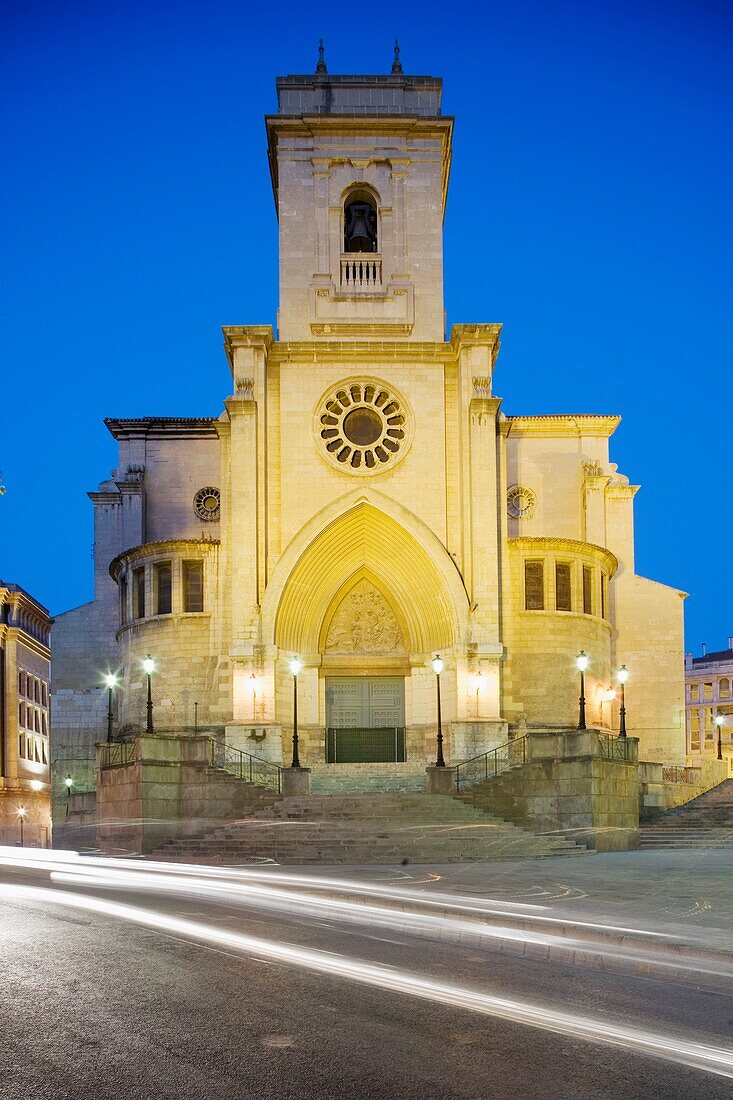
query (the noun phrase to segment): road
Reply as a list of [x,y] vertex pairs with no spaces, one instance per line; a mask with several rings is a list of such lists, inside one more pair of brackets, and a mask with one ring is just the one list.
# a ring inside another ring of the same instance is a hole
[[[248,873],[88,859],[71,862],[67,853],[26,853],[0,849],[0,1032],[0,1092],[4,1100],[102,1098],[371,1098],[569,1099],[730,1098],[733,1078],[733,956],[696,934],[687,938],[637,923],[632,927],[507,898],[404,889],[404,877],[364,878],[340,868],[300,875],[291,868]],[[552,861],[559,882],[562,878],[563,861]]]

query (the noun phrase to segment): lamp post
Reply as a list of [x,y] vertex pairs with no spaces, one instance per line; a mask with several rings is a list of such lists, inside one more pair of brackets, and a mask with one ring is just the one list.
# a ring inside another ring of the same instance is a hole
[[20,835],[20,846],[24,847],[24,821],[26,810],[24,806],[18,806],[17,811]]
[[625,687],[629,674],[628,669],[623,664],[617,672],[617,679],[620,685],[621,691],[620,722],[619,737],[625,739],[627,735],[626,726]]
[[577,656],[576,660],[576,664],[580,674],[579,720],[578,725],[578,729],[582,730],[586,729],[586,714],[585,707],[586,703],[585,696],[585,673],[588,667],[589,659],[582,649]]
[[717,760],[723,760],[722,749],[722,730],[725,720],[724,716],[721,713],[715,716],[715,722],[717,726],[718,733],[717,742]]
[[73,777],[69,774],[66,778],[64,782],[67,790],[67,796],[70,795],[73,784]]
[[432,661],[432,667],[436,677],[437,703],[437,752],[436,767],[445,767],[445,762],[443,752],[443,741],[441,711],[441,703],[440,676],[444,667],[444,662],[440,656],[436,655]]
[[113,739],[112,733],[113,721],[113,711],[112,702],[113,690],[117,684],[117,679],[116,675],[112,673],[107,673],[104,678],[108,691],[107,737],[107,743],[111,743]]
[[149,654],[143,661],[143,668],[147,676],[147,714],[146,731],[151,734],[154,733],[153,718],[153,707],[151,687],[151,675],[155,670],[155,664]]
[[297,680],[299,672],[301,668],[301,662],[296,656],[290,661],[289,666],[293,679],[293,725],[292,748],[292,768],[300,768],[299,751],[298,724],[297,707]]

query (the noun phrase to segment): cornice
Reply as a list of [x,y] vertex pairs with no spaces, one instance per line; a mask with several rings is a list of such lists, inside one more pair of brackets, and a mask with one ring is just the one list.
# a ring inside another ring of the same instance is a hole
[[609,438],[615,431],[621,421],[621,417],[617,415],[587,414],[552,414],[535,416],[507,416],[504,435],[533,436],[556,436]]
[[143,544],[127,549],[119,554],[109,563],[109,574],[116,583],[122,566],[130,564],[134,560],[144,559],[168,552],[181,552],[194,547],[199,551],[207,552],[212,549],[220,547],[220,539],[206,538],[204,539],[175,539],[161,540]]
[[197,417],[193,418],[173,417],[143,417],[126,419],[118,418],[105,418],[104,424],[116,440],[146,437],[155,438],[177,436],[186,438],[199,437],[215,438],[216,432],[214,427],[217,417]]
[[456,325],[452,328],[450,341],[370,340],[275,341],[270,345],[268,359],[272,363],[294,362],[313,363],[337,361],[350,362],[410,362],[441,363],[456,362],[460,354],[466,347],[479,346],[488,347],[492,352],[492,363],[498,354],[501,324],[484,324],[480,325]]
[[618,565],[618,559],[612,551],[597,544],[565,537],[539,536],[516,536],[508,539],[509,548],[524,549],[568,550],[566,551],[577,554],[589,553],[594,557],[599,557],[609,565],[611,575],[616,572]]

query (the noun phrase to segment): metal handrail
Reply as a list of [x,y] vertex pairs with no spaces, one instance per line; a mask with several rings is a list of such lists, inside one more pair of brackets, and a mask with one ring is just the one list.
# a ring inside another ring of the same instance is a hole
[[270,761],[265,760],[213,738],[209,739],[211,765],[247,782],[281,793],[282,785],[282,767]]
[[107,768],[127,765],[135,763],[135,741],[118,741],[105,743],[100,746],[100,768]]
[[456,792],[463,788],[473,786],[499,775],[513,767],[520,766],[527,762],[527,737],[523,736],[509,741],[477,756],[461,762],[454,767]]
[[603,736],[599,736],[598,739],[600,751],[600,755],[606,759],[613,761],[620,761],[630,763],[634,763],[633,754],[633,748],[634,742],[629,740],[625,737]]
[[691,783],[694,779],[694,769],[683,766],[675,765],[667,765],[662,767],[662,776],[663,782]]

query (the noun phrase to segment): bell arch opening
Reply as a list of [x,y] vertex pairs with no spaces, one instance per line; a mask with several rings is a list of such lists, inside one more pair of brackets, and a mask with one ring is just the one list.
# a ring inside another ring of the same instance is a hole
[[378,205],[375,197],[368,189],[359,188],[349,191],[345,198],[343,209],[343,253],[374,253],[379,251]]

